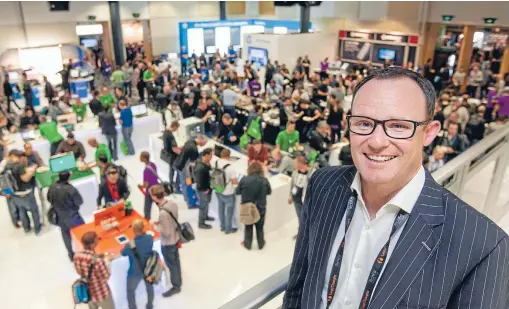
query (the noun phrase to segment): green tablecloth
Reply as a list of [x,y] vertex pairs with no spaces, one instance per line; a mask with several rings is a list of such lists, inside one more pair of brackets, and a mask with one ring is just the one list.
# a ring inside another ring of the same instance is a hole
[[[46,171],[48,172],[40,173],[36,173],[35,177],[37,182],[37,184],[40,189],[44,189],[49,187],[56,181],[58,177],[58,173],[53,173],[50,171]],[[94,175],[94,173],[91,169],[84,171],[80,171],[80,170],[76,168],[72,170],[71,171],[71,176],[70,181],[76,180],[85,177]]]

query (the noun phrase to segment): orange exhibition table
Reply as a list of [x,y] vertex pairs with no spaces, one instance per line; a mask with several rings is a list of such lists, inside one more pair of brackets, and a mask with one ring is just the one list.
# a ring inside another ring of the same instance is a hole
[[137,219],[142,220],[145,224],[145,232],[152,235],[155,240],[159,238],[159,233],[151,226],[150,222],[134,210],[127,217],[125,213],[124,202],[98,211],[94,213],[94,221],[89,223],[84,224],[71,229],[71,235],[73,242],[73,247],[75,252],[83,250],[81,240],[84,234],[91,231],[96,231],[98,238],[98,244],[95,250],[97,254],[106,254],[114,258],[120,256],[122,250],[130,241],[134,239],[134,233],[132,227],[133,222]]

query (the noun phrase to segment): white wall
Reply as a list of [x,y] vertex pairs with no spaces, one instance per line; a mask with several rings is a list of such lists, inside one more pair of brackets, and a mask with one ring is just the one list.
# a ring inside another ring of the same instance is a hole
[[477,1],[471,2],[467,1],[457,2],[446,1],[442,2],[434,1],[430,3],[428,22],[439,23],[443,23],[442,15],[455,15],[453,22],[455,24],[470,24],[481,25],[484,23],[483,18],[488,17],[493,17],[498,18],[496,25],[509,26],[509,1]]

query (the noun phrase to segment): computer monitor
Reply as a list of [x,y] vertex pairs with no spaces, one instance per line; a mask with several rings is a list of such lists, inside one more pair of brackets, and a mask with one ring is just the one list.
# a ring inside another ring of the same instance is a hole
[[141,104],[132,105],[130,108],[132,113],[134,117],[138,117],[147,115],[148,112],[146,104],[143,103]]
[[65,154],[58,156],[50,158],[49,163],[51,172],[54,173],[59,173],[63,171],[67,171],[76,168],[76,159],[73,153],[67,153],[69,154]]
[[23,141],[30,141],[35,139],[35,131],[33,130],[22,130],[21,132],[20,130],[21,139],[22,137]]
[[396,56],[396,51],[392,49],[382,48],[378,50],[378,60],[395,60]]

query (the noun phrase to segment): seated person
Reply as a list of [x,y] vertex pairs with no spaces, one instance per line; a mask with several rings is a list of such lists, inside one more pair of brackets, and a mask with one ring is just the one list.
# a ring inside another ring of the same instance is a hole
[[429,163],[428,164],[428,169],[431,173],[437,170],[443,166],[444,164],[444,159],[445,155],[444,150],[445,149],[440,146],[438,146],[434,148],[432,156],[428,156]]
[[295,151],[299,146],[299,132],[295,130],[296,126],[295,122],[290,121],[287,125],[286,129],[278,134],[276,141],[276,148],[282,151],[291,153]]
[[101,208],[102,202],[104,197],[104,204],[107,208],[109,204],[124,201],[129,197],[130,193],[129,189],[126,182],[121,178],[119,176],[119,171],[116,166],[110,166],[106,171],[106,181],[102,182],[99,186],[99,192],[98,196],[97,201],[98,208]]
[[309,140],[309,145],[311,148],[319,153],[318,162],[321,168],[329,165],[328,163],[329,151],[336,147],[332,145],[329,137],[330,135],[330,126],[324,121],[318,122],[317,129],[311,132]]
[[68,133],[67,138],[66,140],[61,143],[60,144],[57,150],[57,154],[72,152],[77,160],[83,161],[86,156],[86,152],[82,143],[78,141],[76,141],[73,133]]
[[95,162],[88,167],[92,168],[96,166],[99,166],[100,172],[101,175],[102,173],[102,167],[99,163],[99,159],[102,154],[106,158],[104,163],[108,163],[112,161],[112,157],[111,153],[108,147],[105,143],[98,143],[98,142],[95,137],[91,137],[88,139],[88,143],[91,147],[96,149],[95,152],[94,156],[95,158]]
[[76,115],[78,123],[79,122],[83,121],[86,117],[87,111],[87,105],[83,103],[82,103],[79,97],[77,97],[76,99],[75,97],[74,103],[71,107],[72,113],[73,111]]
[[459,124],[454,122],[450,122],[447,128],[447,132],[443,136],[438,139],[437,145],[443,147],[445,154],[445,161],[447,162],[454,158],[465,150],[466,148],[465,140],[458,134],[459,128]]
[[19,124],[19,128],[22,130],[30,130],[37,129],[37,128],[40,123],[39,118],[30,107],[25,107],[23,113],[20,117]]
[[276,148],[275,147],[271,154],[272,159],[271,162],[270,167],[277,170],[280,173],[286,174],[286,175],[290,176],[293,171],[294,167],[293,164],[293,160],[290,155],[284,154],[278,149]]
[[248,163],[250,164],[253,162],[258,162],[264,165],[268,165],[268,149],[263,145],[262,141],[258,140],[254,140],[248,148]]
[[64,114],[64,113],[61,108],[60,108],[58,99],[53,99],[50,104],[48,108],[48,116],[50,116],[52,121],[57,122],[58,115],[59,116]]
[[240,138],[243,134],[243,128],[241,123],[237,119],[233,119],[231,115],[226,113],[222,116],[222,120],[219,126],[219,130],[218,139],[221,140],[223,144],[237,151],[240,151],[240,145],[239,147]]

